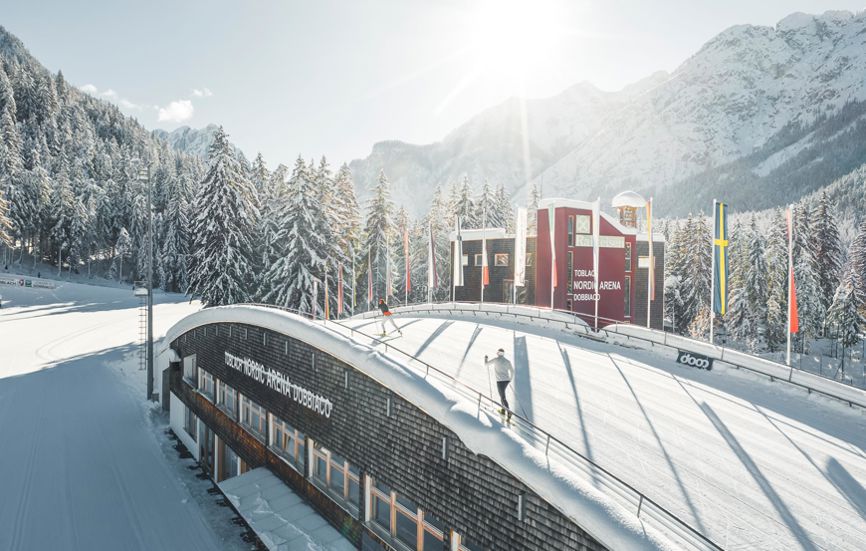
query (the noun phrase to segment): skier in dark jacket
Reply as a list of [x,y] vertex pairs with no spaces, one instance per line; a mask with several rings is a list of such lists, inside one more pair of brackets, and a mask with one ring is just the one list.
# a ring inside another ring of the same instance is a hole
[[484,358],[486,367],[493,367],[495,376],[497,381],[497,387],[502,405],[504,409],[501,413],[508,409],[508,417],[510,420],[511,414],[506,396],[506,390],[514,375],[514,369],[512,363],[504,356],[505,352],[501,347],[497,352],[497,356],[489,362],[486,354]]
[[390,311],[388,306],[385,302],[381,297],[379,300],[378,307],[384,316],[381,322],[382,326],[382,331],[381,336],[387,336],[386,321],[390,321],[390,322],[396,332],[397,331],[402,337],[402,332],[396,324],[393,315]]

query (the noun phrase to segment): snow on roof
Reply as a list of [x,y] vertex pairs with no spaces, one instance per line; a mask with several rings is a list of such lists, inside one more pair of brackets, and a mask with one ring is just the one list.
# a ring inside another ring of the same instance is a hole
[[168,330],[165,342],[170,343],[188,331],[211,323],[242,323],[256,325],[300,340],[352,366],[410,402],[451,430],[474,453],[487,456],[556,507],[609,549],[674,549],[671,543],[654,530],[643,525],[635,515],[625,510],[585,480],[573,474],[572,468],[545,456],[543,452],[494,421],[493,414],[479,413],[476,405],[446,383],[429,378],[405,364],[327,328],[322,324],[279,310],[260,306],[240,305],[208,308],[187,316]]
[[239,512],[269,549],[304,549],[310,551],[350,551],[357,548],[285,484],[265,467],[259,467],[241,475],[230,478],[220,483],[219,487]]
[[[513,238],[515,234],[507,234],[505,228],[485,228],[481,229],[461,229],[461,237],[463,241],[478,241],[484,239],[490,239]],[[452,242],[456,240],[457,233],[452,231],[449,235],[449,238]]]
[[643,208],[646,206],[647,202],[645,198],[636,192],[628,190],[630,191],[624,191],[613,197],[610,205],[615,208],[629,207],[636,208]]
[[[539,202],[539,209],[554,208],[569,208],[585,210],[593,210],[595,202],[584,201],[580,200],[561,198],[549,198],[543,199]],[[600,210],[599,212],[600,216],[617,229],[621,233],[627,235],[636,235],[637,229],[622,225],[616,218]]]

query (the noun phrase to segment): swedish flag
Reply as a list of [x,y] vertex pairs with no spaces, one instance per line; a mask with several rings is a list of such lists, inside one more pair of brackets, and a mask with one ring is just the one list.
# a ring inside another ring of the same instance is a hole
[[719,315],[725,315],[727,308],[727,287],[728,273],[727,250],[728,245],[727,214],[727,204],[714,201],[714,229],[713,250],[714,278],[713,311]]

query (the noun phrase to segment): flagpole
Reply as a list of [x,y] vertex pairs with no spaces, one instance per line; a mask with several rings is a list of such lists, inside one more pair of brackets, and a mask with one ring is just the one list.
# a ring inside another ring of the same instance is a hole
[[355,261],[353,253],[352,264],[352,315],[355,316],[356,300],[356,282]]
[[653,247],[654,245],[652,233],[652,198],[651,196],[646,206],[647,212],[648,253],[648,258],[649,262],[648,267],[647,309],[647,328],[651,328],[651,305],[653,297],[654,284],[653,279],[654,264],[653,261]]
[[485,270],[487,266],[486,235],[485,237],[486,219],[486,202],[483,210],[482,229],[482,258],[481,269],[480,302],[483,306],[484,300],[484,288]]
[[792,236],[793,232],[792,223],[792,212],[789,205],[787,212],[788,248],[788,305],[787,328],[786,365],[791,367],[791,331],[792,293],[793,287],[792,283],[793,267],[792,244]]
[[594,329],[598,331],[598,313],[600,296],[599,287],[599,272],[600,224],[600,196],[596,201],[593,210],[593,265],[594,291]]
[[711,291],[710,312],[711,316],[710,321],[710,332],[709,341],[712,346],[714,342],[715,298],[715,246],[716,217],[717,207],[717,201],[715,198],[713,201],[711,238]]
[[550,278],[550,310],[554,309],[555,277],[555,272],[556,268],[555,261],[555,207],[551,204],[548,211],[548,220],[549,228],[548,228],[550,247],[551,247],[550,264],[551,271]]

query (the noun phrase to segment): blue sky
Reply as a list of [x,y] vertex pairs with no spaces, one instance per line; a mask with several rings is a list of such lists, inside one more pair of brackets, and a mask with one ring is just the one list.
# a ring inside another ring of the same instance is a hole
[[618,89],[659,69],[672,70],[722,29],[740,23],[772,25],[791,12],[820,13],[829,9],[861,10],[866,0],[724,0],[538,0],[523,3],[519,0],[361,0],[357,1],[189,0],[135,2],[124,0],[76,2],[69,0],[0,0],[0,24],[23,40],[31,52],[52,71],[62,70],[68,81],[116,103],[150,129],[223,124],[230,136],[250,157],[261,151],[271,168],[281,161],[289,165],[299,153],[307,157],[326,155],[333,165],[367,155],[374,142],[393,138],[419,144],[436,141],[480,111],[516,94],[534,97],[550,96],[582,80],[606,89]]

